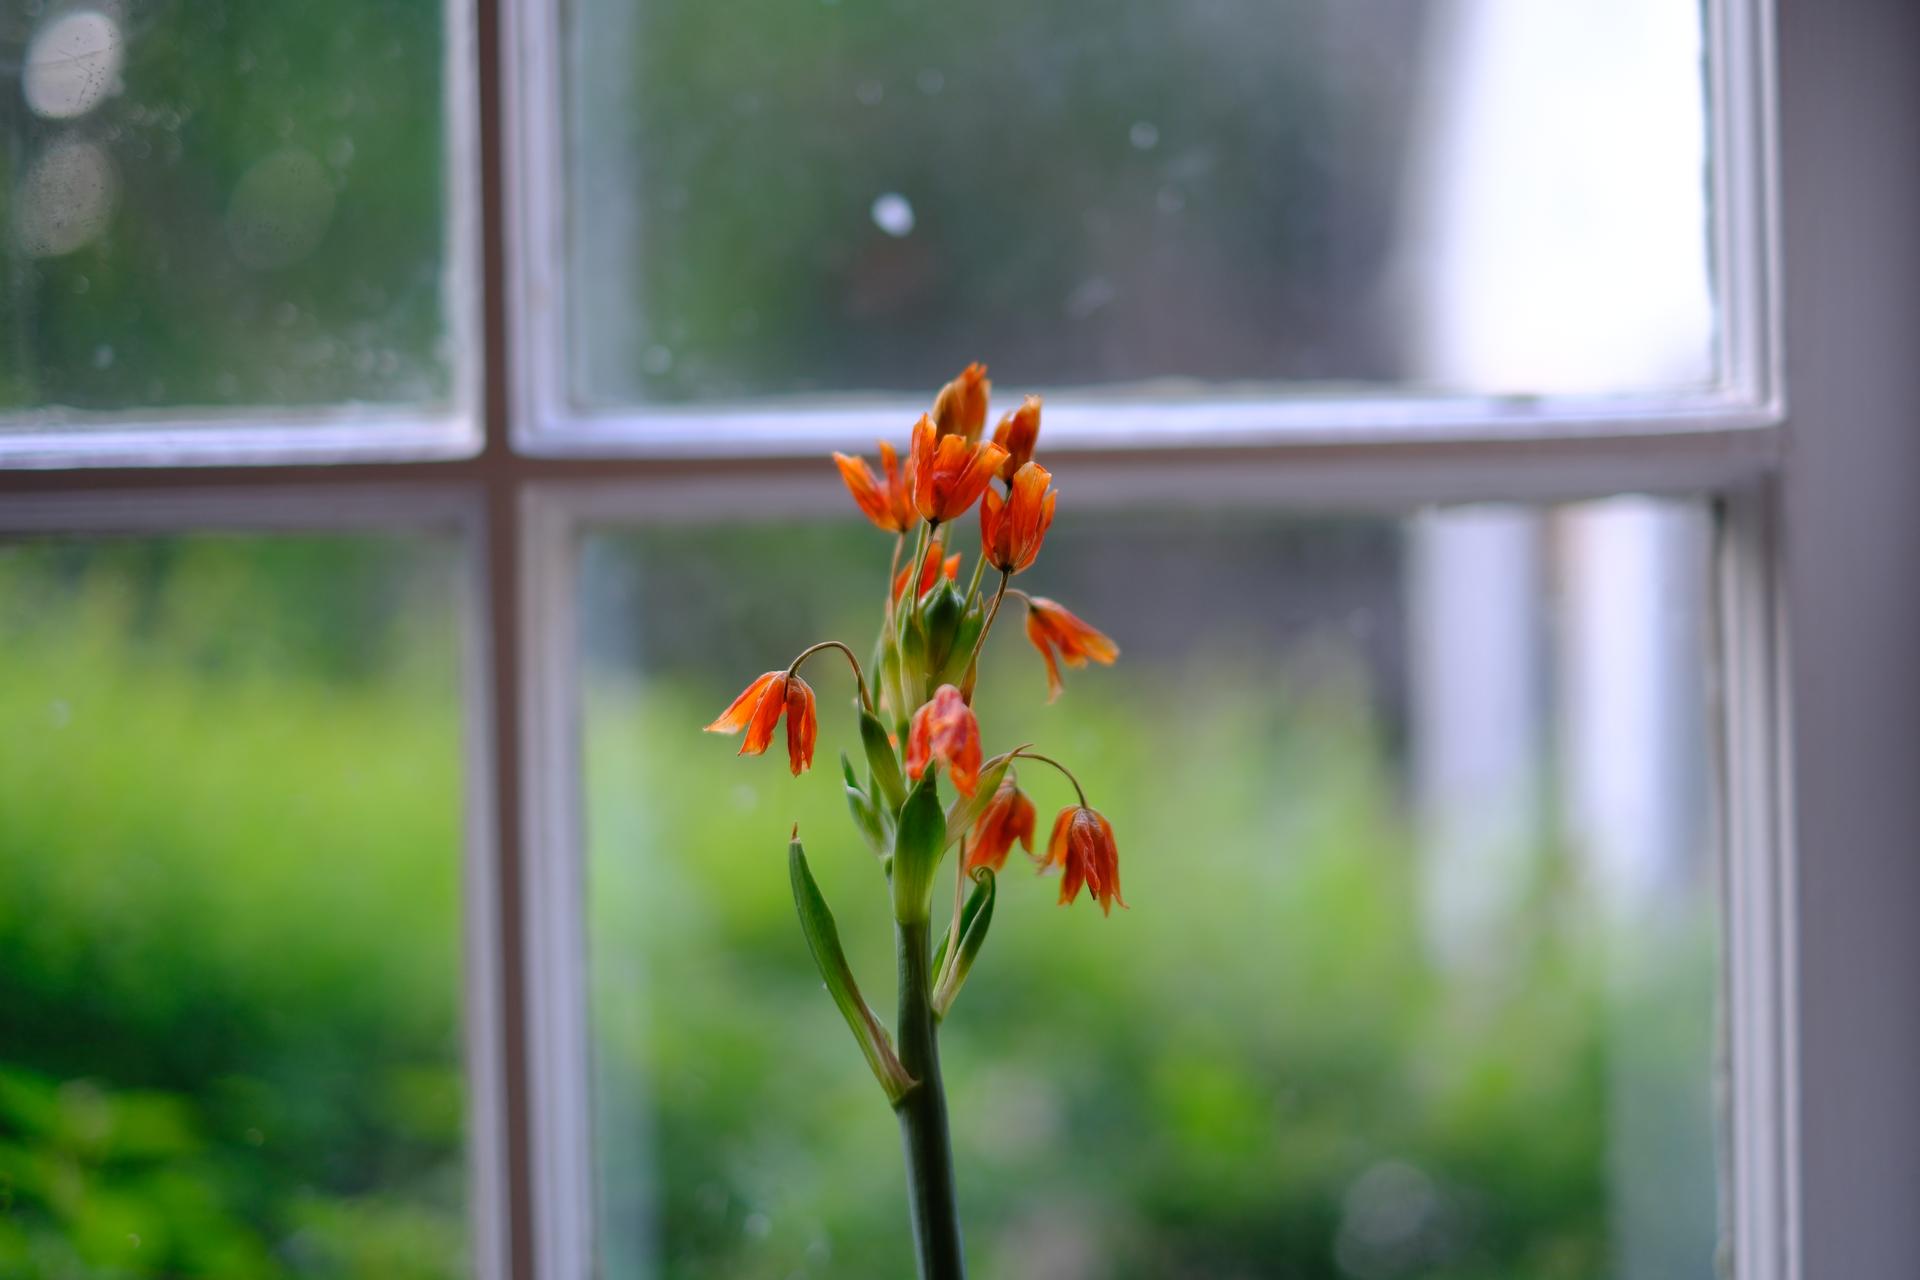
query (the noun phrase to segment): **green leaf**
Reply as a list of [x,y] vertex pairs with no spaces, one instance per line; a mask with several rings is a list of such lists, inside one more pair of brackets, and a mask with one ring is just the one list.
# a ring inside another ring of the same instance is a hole
[[789,845],[790,877],[801,928],[818,969],[836,1006],[841,1012],[889,1101],[896,1105],[916,1083],[899,1061],[888,1033],[862,997],[841,946],[835,920],[811,874],[801,842],[795,837]]
[[935,959],[936,984],[932,1004],[935,1019],[943,1019],[965,982],[984,943],[992,918],[996,889],[996,879],[991,868],[980,867],[973,874],[976,886],[963,908],[959,929],[959,944],[950,967],[942,967],[948,941],[943,938]]
[[988,760],[982,767],[973,796],[959,796],[947,810],[945,822],[945,845],[949,846],[966,834],[991,802],[992,797],[1004,778],[1011,761],[1011,755],[1002,755]]
[[890,812],[897,814],[905,800],[906,786],[898,759],[885,728],[878,718],[871,713],[863,711],[860,716],[860,731],[863,747],[876,784],[876,796],[883,801]]
[[893,867],[892,872],[896,920],[906,924],[929,920],[933,880],[946,845],[946,819],[939,802],[934,771],[930,767],[903,804],[895,833]]

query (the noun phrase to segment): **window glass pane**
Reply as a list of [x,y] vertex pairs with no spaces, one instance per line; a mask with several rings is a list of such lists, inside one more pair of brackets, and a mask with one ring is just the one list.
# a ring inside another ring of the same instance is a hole
[[119,410],[329,405],[447,406],[453,391],[443,14],[436,0],[291,3],[286,0],[133,0],[84,6],[31,0],[0,15],[0,93],[12,100],[0,115],[0,250],[8,268],[0,289],[0,409]]
[[[988,647],[978,704],[989,751],[1030,740],[1074,766],[1118,831],[1130,911],[1056,907],[1057,881],[1035,882],[1016,851],[1002,882],[991,940],[941,1035],[970,1258],[983,1276],[1709,1277],[1715,1274],[1717,874],[1706,822],[1704,512],[1690,506],[1624,501],[1548,509],[1474,508],[1395,519],[1083,510],[1055,525],[1030,584],[1111,632],[1124,651],[1117,668],[1074,671],[1050,708],[1040,659],[1013,624]],[[854,964],[877,1009],[893,1009],[891,922],[881,873],[848,822],[834,753],[852,742],[846,672],[820,667],[820,767],[795,781],[781,758],[734,760],[732,743],[696,734],[748,679],[823,636],[870,642],[886,548],[868,529],[843,522],[606,530],[587,541],[583,572],[588,907],[598,1253],[606,1274],[636,1277],[906,1275],[912,1270],[896,1125],[813,972],[797,927],[781,850],[796,818]],[[1038,769],[1023,775],[1046,826],[1069,792]]]
[[719,6],[683,0],[566,0],[570,391],[585,406],[716,403],[800,394],[922,390],[976,356],[1013,384],[1160,394],[1422,390],[1484,393],[1613,392],[1699,387],[1716,377],[1707,238],[1705,99],[1700,6],[1655,0],[1478,0],[1415,7],[1389,0],[1130,0],[1098,6],[1002,0],[955,8],[911,0],[762,0]]
[[454,547],[424,539],[191,537],[144,540],[60,540],[0,546],[0,984],[0,1274],[21,1277],[452,1277],[466,1273],[465,1109],[460,1026],[460,763]]

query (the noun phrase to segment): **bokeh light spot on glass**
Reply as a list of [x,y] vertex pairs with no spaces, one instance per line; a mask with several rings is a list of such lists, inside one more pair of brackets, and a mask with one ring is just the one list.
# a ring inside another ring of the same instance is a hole
[[308,152],[294,147],[270,153],[250,168],[235,189],[228,216],[229,235],[235,256],[249,267],[262,270],[283,267],[305,258],[317,247],[325,233],[334,209],[334,192],[324,165]]
[[117,181],[113,162],[102,145],[70,135],[55,140],[33,160],[16,195],[15,242],[29,258],[54,258],[75,252],[100,237],[109,224],[116,201]]
[[73,119],[86,114],[119,88],[119,76],[124,55],[119,25],[111,16],[88,8],[65,12],[50,20],[35,33],[28,47],[22,73],[22,93],[33,114],[51,120]]
[[872,220],[877,227],[888,235],[897,238],[903,238],[913,231],[916,220],[912,205],[905,197],[897,193],[889,192],[875,198],[870,211]]

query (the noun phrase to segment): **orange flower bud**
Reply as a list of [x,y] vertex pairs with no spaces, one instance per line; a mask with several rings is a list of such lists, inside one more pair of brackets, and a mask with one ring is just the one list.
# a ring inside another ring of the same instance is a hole
[[891,444],[881,440],[878,445],[885,478],[884,482],[876,477],[864,459],[835,451],[833,458],[847,487],[861,510],[878,527],[887,532],[904,533],[914,526],[917,514],[914,508],[910,486],[902,475],[897,452]]
[[910,467],[914,504],[919,514],[927,520],[945,522],[964,514],[988,487],[1005,457],[1004,449],[990,442],[975,444],[958,435],[939,435],[931,418],[923,415],[914,428],[911,439]]
[[1060,867],[1064,870],[1059,905],[1068,905],[1077,899],[1083,884],[1106,915],[1114,902],[1127,909],[1121,893],[1117,848],[1111,824],[1095,810],[1081,806],[1070,806],[1059,813],[1053,826],[1042,868]]
[[962,795],[970,797],[974,794],[982,761],[982,750],[977,719],[956,687],[948,683],[938,689],[931,700],[917,709],[911,721],[906,759],[907,772],[912,779],[919,780],[931,763],[945,763],[956,786]]
[[705,731],[729,734],[747,730],[738,754],[762,754],[768,749],[783,716],[787,718],[787,738],[790,766],[796,776],[810,766],[817,732],[817,719],[813,692],[798,676],[789,677],[785,671],[770,671],[756,678]]
[[1013,478],[1008,496],[1004,498],[990,487],[982,499],[981,516],[983,554],[989,563],[1004,572],[1016,574],[1031,566],[1039,551],[1054,514],[1057,492],[1049,489],[1050,473],[1038,464],[1029,462],[1020,468]]
[[1032,853],[1036,818],[1035,805],[1018,787],[1010,770],[973,826],[966,867],[969,872],[983,866],[1001,870],[1016,839],[1028,853]]
[[1072,667],[1083,667],[1089,660],[1106,665],[1112,664],[1120,651],[1111,639],[1054,601],[1041,597],[1029,597],[1026,627],[1027,635],[1046,661],[1050,703],[1063,689],[1055,655]]
[[1018,410],[1004,416],[996,427],[991,440],[1007,450],[1008,456],[1001,466],[1000,478],[1010,480],[1032,458],[1040,428],[1041,400],[1040,396],[1028,395]]
[[978,442],[984,429],[991,386],[985,365],[976,362],[970,364],[955,378],[946,384],[937,395],[932,414],[939,436],[957,435],[963,437],[970,445]]
[[[957,579],[963,553],[958,553],[940,560],[943,549],[942,540],[936,537],[929,544],[916,597],[923,596],[936,585],[942,575],[950,582]],[[892,587],[892,600],[897,603],[905,591],[908,578],[913,571],[910,564],[896,574]]]
[[787,729],[787,746],[792,774],[797,777],[811,765],[817,733],[817,718],[814,693],[804,680],[796,675],[788,679],[784,698]]

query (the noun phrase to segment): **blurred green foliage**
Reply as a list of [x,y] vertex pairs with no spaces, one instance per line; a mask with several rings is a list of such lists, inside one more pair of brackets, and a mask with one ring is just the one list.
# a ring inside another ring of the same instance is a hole
[[[1038,661],[1010,630],[989,656],[980,714],[994,743],[1034,738],[1075,764],[1120,832],[1130,912],[1055,907],[1055,886],[1010,863],[991,938],[944,1035],[970,1253],[982,1277],[1493,1277],[1707,1276],[1714,1242],[1710,1064],[1715,963],[1706,891],[1623,940],[1608,935],[1562,850],[1542,848],[1479,967],[1436,966],[1424,942],[1418,863],[1368,666],[1339,627],[1307,633],[1261,664],[1221,626],[1174,651],[1128,653],[1123,670],[1076,673],[1060,705],[1043,707]],[[459,1047],[457,670],[447,549],[379,539],[196,538],[0,548],[0,1275],[452,1277],[464,1273],[465,1208]],[[785,830],[797,818],[872,1002],[892,1006],[886,898],[874,861],[850,830],[831,767],[794,781],[778,759],[740,761],[696,730],[790,628],[859,634],[870,622],[855,568],[874,548],[848,526],[673,531],[587,549],[589,611],[617,610],[626,587],[661,629],[638,651],[594,638],[585,697],[597,1206],[603,1275],[678,1279],[906,1275],[910,1267],[895,1125],[803,953],[783,868]],[[825,588],[808,608],[738,634],[718,620],[805,559]],[[1234,534],[1250,555],[1326,561],[1339,531],[1285,524]],[[823,758],[851,732],[845,673],[822,667]],[[1062,538],[1048,588],[1098,570],[1103,540]],[[701,597],[669,589],[690,566],[716,567],[737,589]],[[1025,779],[1048,819],[1064,788],[1039,771]]]
[[[1044,707],[1039,661],[1010,626],[984,664],[979,707],[990,751],[1029,739],[1072,764],[1119,832],[1129,912],[1056,907],[1057,886],[1010,862],[987,948],[943,1033],[969,1252],[986,1277],[1446,1277],[1709,1276],[1715,1238],[1711,1063],[1715,972],[1710,884],[1703,879],[1667,913],[1612,935],[1566,849],[1544,846],[1473,962],[1437,964],[1428,945],[1417,840],[1402,815],[1403,767],[1383,725],[1371,670],[1337,618],[1321,618],[1264,660],[1236,627],[1248,614],[1222,608],[1178,643],[1123,655],[1121,669],[1072,673],[1061,703]],[[892,1009],[890,917],[880,872],[849,824],[833,767],[793,780],[779,758],[734,761],[730,743],[690,737],[745,679],[814,635],[868,635],[877,541],[847,527],[665,530],[588,544],[588,606],[633,614],[590,639],[587,739],[590,909],[601,1245],[608,1275],[770,1278],[911,1273],[895,1126],[804,955],[782,869],[787,825],[796,819],[871,1004]],[[1168,521],[1138,522],[1197,570],[1225,546],[1296,584],[1382,538],[1381,522],[1198,520],[1176,534]],[[1049,547],[1041,591],[1113,576],[1134,550],[1113,520],[1090,520]],[[820,761],[852,742],[849,676],[830,665],[812,670],[824,714]],[[1129,645],[1128,622],[1200,605],[1192,585],[1165,584],[1176,600],[1093,617]],[[1023,773],[1046,827],[1070,792],[1037,766]],[[699,578],[731,584],[703,600],[686,587]]]
[[465,1254],[462,1075],[459,1054],[459,789],[455,662],[446,549],[381,540],[192,538],[149,543],[29,544],[0,548],[0,959],[0,1276],[451,1276]]

